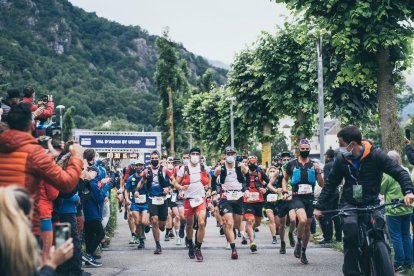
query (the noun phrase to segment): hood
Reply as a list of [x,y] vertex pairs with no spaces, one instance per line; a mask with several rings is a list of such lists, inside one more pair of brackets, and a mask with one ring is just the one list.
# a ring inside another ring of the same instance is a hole
[[[364,158],[365,158],[370,154],[373,147],[372,144],[366,141],[362,141],[362,145],[364,146],[364,152],[360,159],[361,162]],[[353,163],[351,159],[345,158],[347,162],[351,164],[352,165]]]
[[30,134],[29,133],[17,130],[7,130],[0,134],[0,152],[4,153],[8,153],[13,152],[19,148],[25,145],[30,144],[38,145],[38,143],[36,139]]

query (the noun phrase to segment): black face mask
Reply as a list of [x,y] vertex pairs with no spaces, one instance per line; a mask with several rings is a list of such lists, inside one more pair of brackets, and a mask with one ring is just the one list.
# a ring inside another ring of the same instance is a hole
[[250,164],[248,165],[249,169],[249,170],[254,171],[256,169],[256,165],[254,164]]
[[143,170],[142,168],[137,168],[136,171],[137,174],[141,174]]
[[303,158],[307,158],[309,155],[310,151],[300,151],[300,156]]
[[151,164],[153,167],[157,167],[159,163],[159,160],[151,160]]

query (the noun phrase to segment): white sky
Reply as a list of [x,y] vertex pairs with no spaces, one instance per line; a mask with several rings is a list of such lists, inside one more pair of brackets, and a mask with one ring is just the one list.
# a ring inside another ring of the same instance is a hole
[[68,0],[74,5],[80,7],[89,12],[96,12],[100,16],[120,23],[124,25],[139,25],[153,35],[160,35],[165,26],[170,27],[170,36],[174,41],[182,43],[189,51],[212,60],[217,60],[228,64],[232,62],[234,55],[248,44],[254,42],[262,30],[274,32],[276,24],[282,24],[289,13],[284,6],[269,0],[150,0]]

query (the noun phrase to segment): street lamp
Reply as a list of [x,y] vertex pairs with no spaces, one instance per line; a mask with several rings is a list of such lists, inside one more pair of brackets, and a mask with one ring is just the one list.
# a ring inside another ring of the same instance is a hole
[[326,34],[330,35],[330,32],[324,32],[320,31],[316,32],[317,30],[313,29],[308,32],[308,36],[315,36],[316,38],[317,63],[318,67],[318,93],[319,125],[319,129],[320,151],[320,162],[323,163],[325,162],[324,154],[325,152],[325,143],[324,120],[324,105],[323,82],[323,60],[322,51],[323,39],[323,35]]
[[192,147],[192,143],[193,145],[192,140],[192,136],[194,133],[195,132],[188,131],[183,133],[188,134],[189,134],[189,147],[191,150]]
[[234,124],[233,107],[233,102],[237,99],[234,97],[229,97],[225,99],[228,101],[230,101],[230,121],[231,139],[231,147],[234,148]]
[[62,110],[65,109],[65,106],[61,105],[59,105],[55,108],[59,109],[60,113],[60,122],[61,136],[62,142],[63,140],[63,129],[62,114]]

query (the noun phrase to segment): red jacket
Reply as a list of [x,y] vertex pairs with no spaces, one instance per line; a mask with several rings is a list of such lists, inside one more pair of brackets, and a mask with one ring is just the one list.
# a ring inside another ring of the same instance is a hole
[[40,188],[39,209],[39,219],[45,219],[52,218],[53,205],[53,201],[57,198],[59,194],[59,190],[42,180],[40,183]]
[[23,103],[29,103],[31,106],[31,110],[32,112],[36,110],[37,110],[38,106],[33,103],[33,99],[32,97],[28,98],[24,97],[22,100]]
[[35,235],[40,235],[39,210],[39,198],[40,184],[41,180],[45,180],[60,191],[67,193],[71,192],[75,188],[80,177],[83,161],[78,158],[71,158],[65,171],[60,168],[38,143],[36,139],[28,133],[16,130],[7,130],[0,134],[0,186],[18,185],[26,187],[33,196],[34,202],[34,206],[33,231]]
[[[54,113],[54,103],[50,101],[49,101],[43,112],[34,119],[39,120],[48,120],[46,119],[51,118]],[[38,106],[35,107],[38,108]]]

